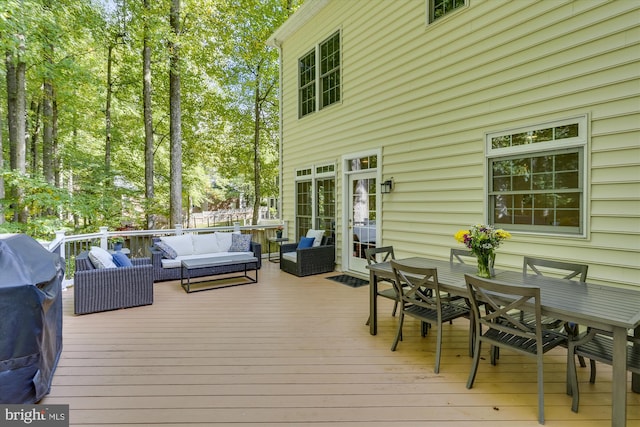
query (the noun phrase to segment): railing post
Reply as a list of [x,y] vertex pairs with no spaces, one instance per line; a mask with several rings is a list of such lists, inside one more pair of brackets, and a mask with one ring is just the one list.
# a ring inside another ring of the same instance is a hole
[[100,247],[105,250],[109,249],[108,248],[108,227],[104,226],[98,227],[101,234],[100,241]]
[[233,224],[234,228],[234,232],[239,233],[240,231],[240,227],[239,222],[234,222]]
[[183,228],[182,224],[176,224],[176,228],[175,226],[176,231],[176,235],[182,235],[183,233]]
[[65,231],[63,230],[59,230],[55,232],[56,238],[55,237],[55,242],[60,242],[59,245],[60,249],[59,251],[59,255],[64,259],[66,259],[66,248],[65,235]]

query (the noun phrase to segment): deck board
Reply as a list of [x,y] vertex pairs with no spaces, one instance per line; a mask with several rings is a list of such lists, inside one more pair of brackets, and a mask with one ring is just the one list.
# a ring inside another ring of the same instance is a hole
[[[468,352],[468,321],[462,318],[444,326],[441,372],[433,374],[435,333],[420,338],[418,323],[407,318],[403,338],[395,352],[390,351],[398,320],[390,315],[393,302],[380,298],[378,336],[371,336],[365,322],[368,316],[368,287],[352,288],[325,279],[326,275],[299,278],[279,271],[277,263],[263,263],[259,283],[190,294],[184,293],[178,281],[155,283],[154,305],[79,316],[73,315],[73,292],[64,292],[63,351],[50,393],[41,404],[70,404],[70,425],[79,426],[257,426],[391,426],[537,426],[536,360],[502,351],[498,366],[490,366],[487,348],[472,389],[465,389],[471,362]],[[558,347],[545,356],[545,413],[547,426],[610,426],[611,406],[611,368],[599,363],[596,385],[588,384],[588,369],[580,369],[581,403],[579,414],[570,411],[571,399],[565,394],[566,350]],[[640,394],[628,393],[628,425],[640,425]]]

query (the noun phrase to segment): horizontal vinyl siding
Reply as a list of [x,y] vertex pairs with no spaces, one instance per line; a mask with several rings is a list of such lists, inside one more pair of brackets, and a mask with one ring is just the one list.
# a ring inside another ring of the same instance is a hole
[[[335,0],[284,43],[283,182],[284,216],[294,220],[294,169],[328,161],[339,162],[342,155],[382,147],[382,176],[394,178],[394,192],[383,196],[381,245],[394,245],[398,256],[421,255],[446,258],[449,248],[457,246],[452,233],[485,219],[485,133],[587,115],[591,135],[585,153],[589,165],[587,185],[587,238],[544,236],[518,233],[500,248],[497,261],[501,267],[521,268],[523,254],[588,263],[591,280],[640,286],[640,4],[632,1],[528,1],[506,2],[468,0],[470,5],[427,27],[424,0],[390,2],[385,1]],[[342,102],[303,118],[297,119],[297,59],[339,28],[342,32]],[[338,195],[338,231],[341,223],[342,197]],[[337,191],[341,191],[342,170],[338,167]]]

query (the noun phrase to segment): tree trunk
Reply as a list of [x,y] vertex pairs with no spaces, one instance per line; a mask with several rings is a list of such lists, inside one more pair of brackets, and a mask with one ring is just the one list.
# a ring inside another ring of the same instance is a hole
[[169,43],[170,57],[169,83],[170,87],[170,223],[173,228],[178,224],[182,224],[182,161],[181,128],[180,81],[180,67],[179,44],[178,39],[180,32],[180,0],[172,0],[170,14],[170,24],[174,34],[172,39]]
[[9,152],[10,150],[9,163],[10,169],[15,170],[17,162],[16,160],[17,146],[18,122],[17,87],[16,68],[13,56],[10,51],[6,51],[6,74],[7,96],[7,122],[9,141]]
[[[26,174],[26,106],[25,93],[26,63],[21,59],[20,55],[16,58],[8,51],[6,60],[7,68],[7,83],[9,120],[10,154],[11,168],[17,171],[23,175]],[[27,212],[24,202],[24,190],[18,186],[13,190],[16,200],[16,205],[14,211],[14,220],[20,222],[27,223]],[[19,51],[24,53],[25,47],[24,42],[20,44]]]
[[108,177],[110,171],[111,155],[111,103],[113,86],[112,77],[112,61],[113,45],[109,44],[108,48],[107,67],[107,91],[106,96],[105,119],[105,167],[106,177]]
[[[147,229],[154,229],[156,220],[153,206],[154,196],[154,147],[153,128],[152,105],[151,54],[151,50],[149,46],[149,25],[145,19],[143,31],[143,49],[142,53],[143,59],[143,106],[145,137],[145,193],[147,204],[146,220],[147,224]],[[148,13],[150,8],[149,4],[149,0],[144,0],[144,10]]]
[[54,88],[53,94],[52,107],[52,141],[53,145],[52,147],[53,163],[54,181],[57,188],[62,188],[61,177],[61,170],[62,168],[60,155],[59,151],[58,128],[58,110],[56,98],[57,94]]
[[256,226],[259,218],[259,213],[261,198],[260,175],[260,151],[259,147],[260,139],[260,116],[261,110],[260,103],[261,105],[260,94],[260,67],[258,66],[256,73],[254,108],[254,200],[252,224]]
[[53,93],[53,89],[52,82],[47,78],[44,83],[43,116],[43,143],[42,152],[43,174],[44,178],[48,183],[52,184],[54,183],[53,162],[53,109],[52,105]]
[[38,144],[37,144],[40,132],[40,113],[41,103],[33,100],[30,107],[31,115],[31,126],[29,144],[30,142],[30,169],[32,174],[35,174],[39,167],[38,150]]

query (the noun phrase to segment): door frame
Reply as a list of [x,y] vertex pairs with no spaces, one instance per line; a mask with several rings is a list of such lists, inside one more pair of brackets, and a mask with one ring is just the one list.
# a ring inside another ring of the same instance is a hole
[[[376,238],[377,246],[381,246],[382,228],[382,195],[380,191],[380,184],[382,177],[382,149],[376,149],[346,154],[342,156],[341,162],[342,176],[341,219],[342,217],[341,232],[342,236],[340,249],[342,270],[346,272],[351,272],[361,275],[368,275],[367,269],[360,269],[350,264],[350,255],[352,248],[350,244],[349,233],[349,219],[352,215],[349,211],[351,194],[350,181],[350,175],[375,172],[376,180]],[[369,156],[375,156],[377,159],[376,163],[377,167],[358,171],[349,171],[349,161],[354,159]]]

